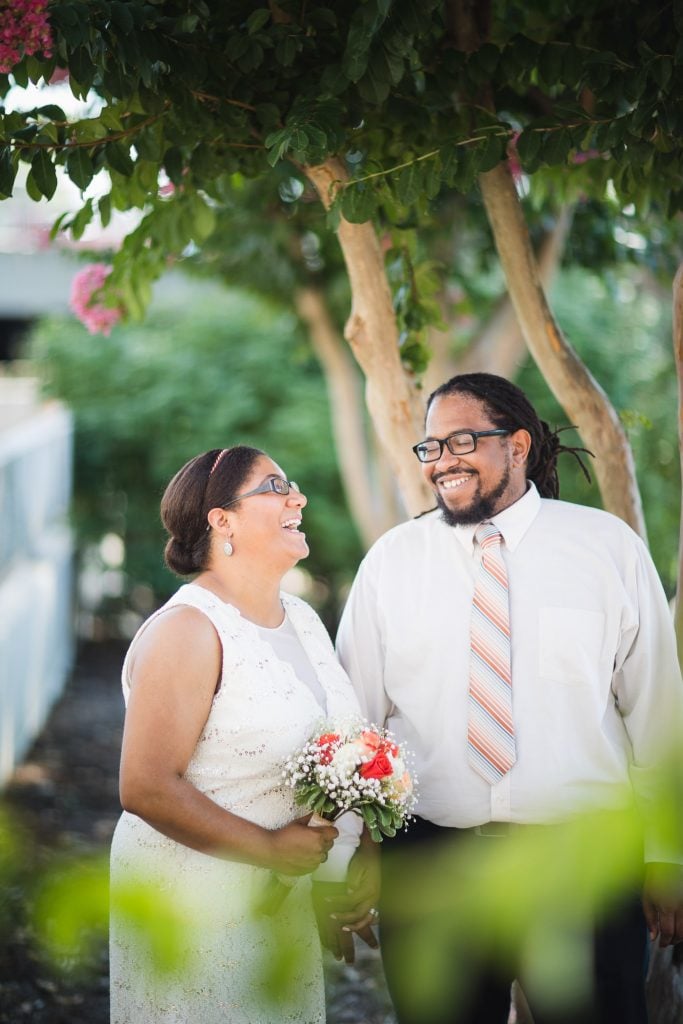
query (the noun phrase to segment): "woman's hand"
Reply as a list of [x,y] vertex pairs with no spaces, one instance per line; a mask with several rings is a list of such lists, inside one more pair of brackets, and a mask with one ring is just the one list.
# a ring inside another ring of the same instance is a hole
[[339,831],[332,825],[308,827],[309,815],[271,832],[271,868],[278,872],[290,875],[301,875],[312,872],[324,861]]

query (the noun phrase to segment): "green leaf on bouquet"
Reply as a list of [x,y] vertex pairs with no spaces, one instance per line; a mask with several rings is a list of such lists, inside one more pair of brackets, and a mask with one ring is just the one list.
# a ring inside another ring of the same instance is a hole
[[321,793],[317,798],[312,805],[312,809],[319,814],[323,814],[327,800],[326,794]]
[[369,825],[369,830],[371,838],[374,842],[379,843],[383,841],[382,833],[375,827]]
[[377,828],[377,822],[376,809],[374,806],[367,804],[362,804],[360,810],[361,810],[361,814],[365,823],[372,833],[372,830]]
[[388,837],[393,838],[396,834],[397,829],[393,827],[393,825],[384,825],[380,826],[383,833]]
[[377,809],[380,822],[382,827],[391,826],[394,822],[394,813],[388,808],[380,805]]

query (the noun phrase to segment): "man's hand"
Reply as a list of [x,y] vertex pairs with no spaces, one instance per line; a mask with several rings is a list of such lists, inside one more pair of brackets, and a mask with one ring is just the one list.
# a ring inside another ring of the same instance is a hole
[[379,851],[368,835],[364,833],[359,847],[350,862],[347,874],[346,892],[343,896],[333,895],[327,897],[326,902],[331,919],[339,930],[339,946],[346,963],[353,963],[355,958],[353,936],[354,932],[371,948],[377,948],[378,944],[375,934],[372,929],[378,922],[378,913],[376,908],[380,892],[380,880]]
[[658,863],[648,863],[646,867],[642,901],[651,941],[659,935],[659,946],[663,947],[683,942],[683,866],[674,864]]

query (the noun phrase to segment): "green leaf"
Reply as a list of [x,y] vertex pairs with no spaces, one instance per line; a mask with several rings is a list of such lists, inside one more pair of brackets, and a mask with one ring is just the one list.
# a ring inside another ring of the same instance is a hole
[[393,817],[390,810],[387,808],[379,805],[378,810],[378,814],[381,826],[385,827],[391,825],[393,821]]
[[361,183],[355,184],[353,182],[348,184],[344,190],[342,198],[342,215],[351,223],[363,223],[371,219],[376,209],[377,201],[374,191],[367,183]]
[[478,168],[480,173],[491,170],[499,164],[504,157],[507,141],[507,137],[491,133],[486,140],[482,147],[477,150],[478,160]]
[[565,53],[565,48],[559,44],[549,43],[543,47],[538,60],[539,71],[546,85],[551,86],[557,85],[562,79],[563,65]]
[[29,80],[26,60],[22,60],[19,64],[12,68],[12,75],[16,84],[21,88],[25,88],[28,86]]
[[572,140],[571,135],[565,128],[547,133],[542,149],[541,156],[544,162],[550,165],[564,163],[572,146]]
[[271,16],[270,10],[267,8],[257,8],[248,16],[246,23],[248,31],[250,35],[254,34],[260,30],[269,20]]
[[523,166],[528,169],[536,160],[541,149],[542,137],[542,132],[533,130],[532,128],[525,128],[516,141],[516,147],[519,158]]
[[215,214],[213,209],[202,200],[200,196],[194,195],[191,199],[191,206],[193,222],[193,238],[196,243],[200,243],[210,236],[215,227]]
[[350,79],[340,64],[336,63],[327,66],[323,72],[320,83],[320,90],[335,96],[339,95],[348,87]]
[[117,0],[111,0],[109,7],[112,20],[121,31],[126,34],[132,32],[135,26],[134,21],[129,6]]
[[130,144],[122,142],[116,141],[114,142],[108,142],[105,147],[105,154],[108,165],[120,174],[126,177],[132,175],[134,168],[134,164],[130,156]]
[[442,178],[446,185],[453,187],[458,174],[458,169],[460,157],[460,147],[455,144],[444,147],[441,152],[442,170]]
[[57,187],[57,178],[55,168],[49,153],[45,149],[41,149],[32,160],[30,173],[33,177],[37,188],[46,199],[51,199]]
[[43,194],[38,186],[32,169],[30,169],[26,179],[26,192],[33,201],[39,201],[43,198]]
[[255,113],[258,120],[264,129],[270,129],[279,124],[281,117],[279,108],[273,103],[266,103],[258,104],[255,109]]
[[275,48],[275,56],[278,63],[285,67],[291,66],[294,62],[298,51],[298,40],[292,35],[286,35],[283,39],[279,40]]
[[373,104],[380,104],[387,98],[391,87],[391,77],[388,65],[384,57],[383,50],[378,53],[375,53],[368,64],[366,72],[358,82],[357,87],[362,98]]
[[273,167],[283,157],[290,147],[292,131],[289,127],[270,133],[265,139],[264,144],[269,151],[267,155],[268,163]]
[[11,158],[11,150],[9,146],[2,146],[0,149],[0,196],[9,197],[12,195],[13,187],[17,171]]
[[163,162],[165,171],[174,185],[178,185],[182,184],[182,174],[184,167],[184,162],[182,152],[176,145],[172,145],[165,153]]
[[651,71],[652,76],[662,90],[666,89],[670,82],[673,71],[673,63],[670,57],[664,56],[652,62]]
[[92,60],[86,48],[81,46],[72,51],[69,56],[69,61],[70,81],[73,77],[79,84],[80,88],[80,95],[85,98],[93,82],[96,70]]
[[584,70],[584,61],[581,52],[576,48],[570,45],[564,48],[564,54],[562,60],[562,69],[561,76],[565,84],[570,87],[576,87],[580,82],[582,78]]
[[69,215],[68,211],[64,211],[55,221],[52,226],[50,232],[49,236],[51,241],[55,239],[59,233],[65,220]]
[[64,122],[66,121],[66,116],[63,110],[60,106],[53,104],[48,104],[38,108],[36,113],[40,116],[53,121]]
[[411,205],[417,198],[420,192],[420,172],[417,164],[411,163],[400,171],[396,183],[396,193],[400,202],[407,206]]
[[247,50],[237,62],[238,68],[243,72],[247,73],[253,71],[261,65],[264,57],[264,52],[262,46],[254,40],[250,40]]
[[250,44],[250,38],[233,32],[228,39],[225,49],[225,55],[230,62],[235,62],[241,58],[248,49]]
[[362,804],[360,810],[361,810],[361,814],[365,823],[368,827],[370,829],[376,828],[377,818],[375,809],[372,805],[366,804]]
[[101,196],[98,201],[98,211],[102,227],[106,228],[110,222],[111,216],[111,197],[108,193],[107,195]]
[[308,133],[301,128],[294,128],[290,134],[290,148],[294,155],[302,159],[305,159],[307,148],[309,144],[309,138]]
[[66,161],[66,167],[68,174],[71,179],[82,191],[86,189],[90,183],[94,175],[93,163],[84,146],[73,149],[67,156]]
[[441,161],[438,154],[429,160],[423,168],[423,185],[425,193],[428,199],[433,200],[440,193],[442,182],[442,170]]
[[78,212],[69,225],[70,230],[74,240],[79,240],[82,236],[86,228],[92,220],[93,214],[93,207],[92,200],[88,200],[84,206]]

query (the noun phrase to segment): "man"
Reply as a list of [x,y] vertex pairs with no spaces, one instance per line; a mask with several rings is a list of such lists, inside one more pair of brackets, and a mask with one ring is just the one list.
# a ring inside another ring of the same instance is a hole
[[[414,449],[439,508],[390,531],[373,546],[359,570],[340,625],[337,648],[370,720],[387,726],[415,756],[420,792],[415,826],[391,845],[414,856],[465,835],[483,850],[568,818],[587,807],[613,807],[628,786],[645,807],[657,783],[663,752],[683,737],[683,692],[668,604],[645,546],[626,524],[606,512],[558,501],[557,456],[564,448],[516,385],[487,373],[454,376],[428,399],[425,440]],[[643,985],[648,927],[663,945],[683,940],[683,908],[676,895],[662,896],[647,870],[643,903],[625,898],[609,920],[596,923],[593,937],[595,982],[590,1001],[576,1020],[641,1024],[647,1020]],[[474,1021],[480,1024],[504,1024],[508,1017],[510,985],[520,965],[503,968],[483,953],[468,991],[430,1013],[417,1011],[404,996],[408,966],[395,951],[402,926],[392,923],[402,896],[390,886],[382,904],[381,936],[387,979],[400,1023]],[[679,861],[678,851],[655,849],[650,840],[646,861]],[[564,1020],[563,1011],[533,1007],[536,1023]]]

